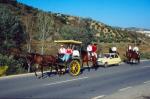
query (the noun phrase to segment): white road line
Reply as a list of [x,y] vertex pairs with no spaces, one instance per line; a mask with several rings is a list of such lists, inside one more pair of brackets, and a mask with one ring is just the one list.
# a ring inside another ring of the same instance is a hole
[[119,89],[119,91],[124,91],[133,87],[127,87],[125,88]]
[[105,95],[99,95],[101,96],[97,96],[90,99],[99,99],[105,97]]
[[143,66],[140,68],[150,68],[150,66]]
[[146,83],[150,83],[150,80],[148,81],[143,82],[146,84]]
[[58,82],[47,84],[43,84],[47,86],[54,85],[64,83],[73,81],[80,80],[88,78],[89,77],[84,77],[80,78],[74,79],[63,81]]
[[144,59],[146,60],[139,60],[143,62],[146,61],[150,61],[149,59]]

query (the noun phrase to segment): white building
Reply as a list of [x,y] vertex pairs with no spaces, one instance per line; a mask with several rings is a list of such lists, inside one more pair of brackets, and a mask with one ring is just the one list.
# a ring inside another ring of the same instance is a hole
[[136,32],[145,34],[146,35],[150,37],[150,31],[136,31]]

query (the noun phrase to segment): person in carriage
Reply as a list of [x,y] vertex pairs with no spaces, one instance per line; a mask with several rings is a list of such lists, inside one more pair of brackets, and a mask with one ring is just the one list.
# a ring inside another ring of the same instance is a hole
[[80,56],[79,49],[78,51],[76,47],[73,48],[72,56],[75,57],[80,57]]
[[66,54],[66,49],[63,44],[62,46],[61,44],[59,51],[58,52],[59,56],[64,56],[65,52]]
[[65,53],[63,57],[61,58],[63,62],[64,61],[67,62],[70,58],[73,52],[70,46],[69,45],[65,51]]

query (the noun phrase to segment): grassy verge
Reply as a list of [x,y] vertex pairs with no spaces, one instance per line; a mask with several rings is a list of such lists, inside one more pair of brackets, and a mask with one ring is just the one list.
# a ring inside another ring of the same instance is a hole
[[144,52],[146,53],[141,53],[141,59],[150,59],[150,52]]

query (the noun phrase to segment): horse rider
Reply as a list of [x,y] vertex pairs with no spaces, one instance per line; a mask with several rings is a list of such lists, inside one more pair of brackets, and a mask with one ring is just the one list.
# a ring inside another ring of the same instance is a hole
[[87,47],[88,56],[91,57],[92,55],[92,44],[90,43]]
[[137,53],[138,55],[139,53],[139,48],[136,46],[134,46],[133,49],[133,51]]
[[96,54],[97,50],[97,44],[95,42],[92,46],[92,55],[94,55],[97,59],[97,52]]
[[130,45],[128,45],[128,47],[127,51],[132,51],[132,46]]

